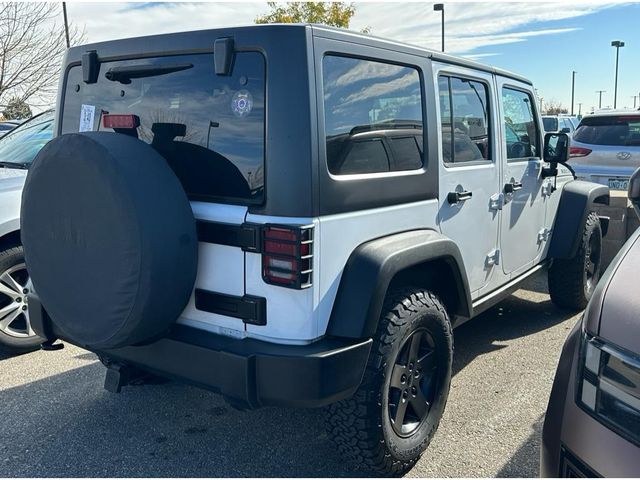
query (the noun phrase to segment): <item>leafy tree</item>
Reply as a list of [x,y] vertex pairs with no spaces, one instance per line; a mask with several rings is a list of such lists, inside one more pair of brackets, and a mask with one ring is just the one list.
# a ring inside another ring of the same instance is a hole
[[254,22],[259,24],[272,23],[314,23],[327,25],[342,28],[348,28],[351,19],[355,12],[355,7],[353,3],[337,2],[288,2],[284,3],[272,2],[268,2],[271,12],[256,18]]
[[30,108],[25,101],[17,97],[13,97],[7,104],[3,112],[3,117],[7,120],[20,119],[24,119],[31,118],[32,112]]

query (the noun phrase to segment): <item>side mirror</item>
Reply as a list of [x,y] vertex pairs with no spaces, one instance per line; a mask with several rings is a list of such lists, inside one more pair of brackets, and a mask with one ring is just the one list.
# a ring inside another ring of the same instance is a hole
[[569,147],[570,143],[569,136],[565,133],[546,133],[544,141],[544,161],[552,164],[565,163],[569,160]]
[[629,182],[628,193],[628,197],[632,204],[638,217],[640,217],[640,168],[637,168],[630,178]]
[[569,134],[571,131],[569,127],[566,127],[562,128],[560,132],[562,133],[566,133]]

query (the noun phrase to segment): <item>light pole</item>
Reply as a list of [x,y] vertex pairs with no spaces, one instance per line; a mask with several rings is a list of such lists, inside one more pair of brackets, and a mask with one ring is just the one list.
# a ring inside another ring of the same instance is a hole
[[578,103],[579,108],[578,115],[580,118],[581,114],[581,109],[582,103]]
[[445,32],[444,27],[445,29],[444,18],[444,4],[442,3],[438,3],[433,6],[434,11],[441,11],[441,34],[442,38],[441,47],[443,53],[445,50]]
[[543,111],[543,97],[540,97],[540,112],[542,115]]
[[614,98],[614,103],[613,108],[616,109],[617,107],[617,95],[618,73],[619,51],[620,48],[625,46],[625,42],[617,40],[611,42],[611,46],[616,47],[616,56],[615,75]]
[[602,99],[602,93],[606,93],[606,91],[604,90],[599,90],[595,92],[599,94],[599,99],[598,108],[601,109]]
[[572,71],[572,84],[571,103],[571,114],[573,117],[574,113],[574,102],[575,82],[575,76],[577,72],[576,71]]
[[65,32],[66,42],[67,48],[71,47],[70,46],[69,31],[68,26],[67,13],[66,6],[66,2],[62,2],[63,14]]
[[635,110],[636,108],[636,102],[639,97],[637,95],[633,95],[632,97],[634,102],[633,107]]

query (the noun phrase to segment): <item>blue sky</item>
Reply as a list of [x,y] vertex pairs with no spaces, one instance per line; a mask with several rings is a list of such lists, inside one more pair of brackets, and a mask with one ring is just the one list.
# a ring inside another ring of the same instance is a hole
[[[572,70],[577,70],[575,111],[582,102],[583,112],[598,104],[596,90],[608,90],[603,96],[603,107],[613,103],[615,49],[609,45],[612,40],[623,40],[627,44],[620,52],[620,74],[618,90],[618,107],[633,106],[631,95],[640,95],[640,3],[528,2],[477,2],[445,2],[447,52],[466,56],[522,74],[532,79],[545,101],[555,100],[570,108]],[[266,2],[176,3],[120,3],[116,4],[71,2],[67,5],[70,20],[85,27],[87,41],[99,41],[138,35],[251,24],[256,16],[269,11]],[[372,34],[429,48],[440,49],[440,13],[433,11],[432,2],[354,2],[357,10],[350,27],[357,30],[370,26]]]
[[527,41],[475,49],[472,53],[485,54],[498,54],[478,59],[497,66],[518,72],[532,79],[543,98],[560,100],[568,108],[571,97],[571,71],[576,70],[576,91],[575,108],[577,112],[579,102],[583,103],[583,111],[597,105],[598,97],[596,90],[607,90],[603,95],[603,106],[613,105],[615,58],[615,48],[610,46],[612,40],[624,40],[626,45],[620,51],[618,90],[618,107],[633,106],[632,95],[640,95],[640,3],[626,5],[619,5],[584,16],[557,21],[541,22],[529,26],[540,30],[563,28],[572,28],[576,30],[561,33],[531,37]]

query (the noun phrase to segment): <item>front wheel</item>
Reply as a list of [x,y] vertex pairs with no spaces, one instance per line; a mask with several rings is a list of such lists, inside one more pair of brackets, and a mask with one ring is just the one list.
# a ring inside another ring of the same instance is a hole
[[553,303],[562,308],[574,310],[581,310],[585,308],[592,295],[600,276],[602,249],[602,233],[599,218],[596,212],[590,212],[587,218],[577,253],[574,257],[567,259],[554,259],[548,275],[549,292]]
[[27,295],[33,288],[26,268],[22,246],[16,246],[0,252],[0,346],[15,352],[34,350],[40,347],[42,339],[35,334],[31,327],[27,299]]
[[377,472],[396,475],[402,474],[412,468],[429,444],[438,426],[444,410],[450,386],[453,352],[452,328],[445,307],[433,293],[417,288],[404,288],[391,292],[387,296],[362,384],[353,397],[336,403],[327,408],[328,431],[342,454],[348,458]]

